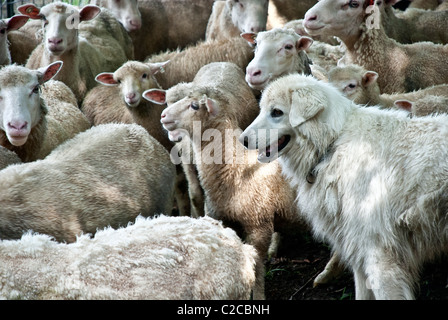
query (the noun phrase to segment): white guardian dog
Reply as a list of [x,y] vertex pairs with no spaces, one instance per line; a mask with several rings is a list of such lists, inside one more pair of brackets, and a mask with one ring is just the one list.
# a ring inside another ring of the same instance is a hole
[[[448,115],[410,118],[405,111],[381,110],[375,107],[366,108],[355,104],[328,83],[321,82],[309,76],[296,74],[277,79],[263,93],[260,103],[260,114],[241,136],[240,140],[247,148],[259,150],[259,162],[268,162],[278,158],[284,173],[298,193],[297,206],[311,224],[315,234],[320,240],[327,241],[345,264],[354,272],[356,299],[415,299],[414,292],[422,265],[426,262],[448,252]],[[270,142],[269,130],[275,130],[280,139]]]

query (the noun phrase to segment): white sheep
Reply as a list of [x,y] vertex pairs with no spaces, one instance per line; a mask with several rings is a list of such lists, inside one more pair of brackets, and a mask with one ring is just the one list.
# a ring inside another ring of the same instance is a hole
[[[447,188],[448,168],[446,160],[448,156],[448,115],[409,118],[407,112],[394,110],[381,110],[375,107],[365,108],[355,104],[331,85],[308,76],[295,74],[281,78],[269,85],[263,93],[260,103],[260,114],[241,136],[240,141],[249,140],[248,148],[259,148],[259,161],[264,162],[278,159],[291,186],[298,192],[297,205],[311,225],[317,238],[328,242],[341,259],[354,272],[356,299],[413,299],[415,286],[423,264],[448,252]],[[277,140],[271,141],[265,131],[259,129],[276,131],[284,142],[268,156],[261,151],[268,146],[278,146]]]
[[0,72],[0,145],[17,153],[23,162],[27,162],[42,159],[46,156],[57,146],[66,140],[71,138],[80,132],[88,129],[90,124],[86,117],[79,109],[74,94],[63,82],[51,80],[61,67],[63,63],[59,61],[37,70],[31,70],[22,66],[14,65],[3,67]]
[[21,161],[17,154],[9,150],[2,146],[0,146],[0,170],[4,169],[5,168],[9,165],[14,164],[21,163]]
[[135,60],[143,61],[149,55],[170,49],[182,48],[205,39],[205,32],[209,17],[212,11],[213,0],[197,0],[193,1],[187,0],[128,0],[124,1],[108,0],[91,0],[90,2],[109,9],[112,13],[123,25],[129,33],[135,47]]
[[168,153],[174,144],[169,140],[165,132],[160,124],[160,118],[163,108],[162,106],[153,104],[146,100],[142,96],[143,92],[152,88],[160,88],[154,76],[159,72],[164,72],[164,66],[169,62],[153,63],[145,63],[137,61],[128,61],[113,72],[105,72],[101,73],[96,76],[96,81],[103,85],[94,88],[87,94],[82,104],[81,109],[93,125],[116,122],[119,123],[136,123],[142,126],[167,149]]
[[365,0],[347,3],[343,0],[321,0],[306,13],[304,26],[310,35],[321,34],[338,36],[346,46],[345,63],[348,64],[352,63],[360,65],[379,74],[378,82],[382,93],[391,93],[406,92],[448,82],[448,45],[443,46],[427,42],[423,42],[405,45],[397,42],[386,35],[381,23],[380,11],[373,6],[366,8],[370,0]]
[[[152,88],[160,88],[155,78],[155,74],[159,72],[164,72],[164,67],[169,62],[153,63],[144,63],[137,61],[128,61],[112,73],[107,72],[97,75],[96,80],[103,85],[94,88],[87,94],[81,107],[82,112],[86,115],[92,125],[97,125],[107,123],[136,123],[144,127],[148,132],[152,136],[161,143],[169,153],[175,144],[169,140],[165,130],[160,123],[160,116],[164,108],[163,106],[152,103],[142,98],[143,92]],[[190,202],[188,198],[186,187],[184,187],[184,175],[180,167],[178,167],[178,182],[176,185],[176,204],[181,215],[190,215]]]
[[8,19],[0,20],[0,66],[8,65],[12,63],[11,54],[9,49],[8,36],[11,31],[16,30],[20,28],[27,22],[29,18],[23,15],[16,15]]
[[257,33],[266,30],[266,25],[267,21],[269,0],[218,0],[214,2],[212,11],[207,26],[205,40],[216,40],[235,37],[239,37],[240,33],[249,32]]
[[124,226],[139,215],[150,216],[157,214],[171,215],[175,174],[175,169],[166,150],[140,126],[135,124],[106,124],[93,127],[62,144],[43,160],[10,166],[0,172],[0,239],[16,239],[29,230],[50,235],[58,241],[74,242],[81,233],[95,233],[98,228]]
[[392,6],[398,2],[398,0],[386,0],[381,2],[377,1],[383,18],[381,22],[385,30],[385,33],[390,37],[401,43],[407,44],[416,42],[427,41],[435,43],[448,43],[448,28],[446,21],[448,18],[448,12],[439,12],[431,10],[426,10],[409,8],[404,11],[395,10]]
[[418,117],[430,115],[444,113],[448,113],[448,96],[446,95],[443,96],[439,95],[427,95],[422,98],[413,99],[412,101],[404,99],[394,101],[395,106],[410,112],[411,116],[416,116]]
[[410,8],[404,11],[397,11],[393,9],[391,4],[387,5],[386,4],[387,16],[386,20],[394,14],[396,15],[396,22],[393,24],[394,18],[388,24],[390,29],[386,29],[386,34],[399,34],[397,33],[407,34],[409,41],[404,43],[410,43],[422,41],[430,41],[436,43],[448,43],[448,27],[446,23],[448,16],[448,12],[444,11],[438,11],[418,9]]
[[133,59],[133,47],[131,39],[121,24],[106,10],[93,5],[87,5],[80,9],[67,3],[53,2],[41,8],[36,7],[33,3],[20,6],[17,10],[33,19],[42,19],[44,31],[43,41],[32,53],[26,64],[30,69],[36,69],[57,60],[64,61],[64,66],[55,79],[64,82],[75,94],[80,104],[87,92],[96,85],[95,76],[102,72],[116,69],[129,59]]
[[[448,97],[448,84],[442,84],[410,92],[390,94],[380,94],[380,89],[377,82],[378,78],[378,74],[373,71],[369,71],[358,65],[346,65],[348,66],[337,67],[331,70],[328,75],[328,81],[343,93],[351,100],[357,104],[373,106],[377,105],[386,108],[395,108],[397,100],[406,100],[414,102],[422,100],[428,96],[435,96]],[[433,106],[441,106],[443,99],[438,103]],[[424,109],[430,111],[427,107]],[[434,103],[436,99],[432,99]]]
[[140,11],[138,7],[138,0],[117,1],[109,0],[91,0],[90,4],[96,5],[103,8],[107,8],[114,17],[122,24],[126,31],[130,32],[138,30],[142,27],[142,19]]
[[144,62],[156,63],[170,60],[170,62],[164,73],[159,73],[155,75],[156,78],[161,87],[167,89],[182,82],[191,82],[202,67],[213,62],[230,62],[234,63],[244,70],[254,56],[253,49],[245,40],[238,36],[233,38],[203,42],[198,42],[196,45],[187,47],[182,50],[170,51],[148,57]]
[[93,238],[83,235],[77,238],[75,243],[68,244],[55,242],[47,235],[27,233],[19,240],[0,240],[0,298],[5,299],[40,300],[58,300],[62,299],[93,300],[106,299],[120,300],[137,299],[172,300],[249,299],[254,282],[254,263],[256,256],[254,248],[242,242],[233,230],[224,227],[216,220],[207,217],[196,219],[185,217],[173,217],[159,216],[155,218],[138,217],[135,222],[117,230],[110,228],[99,230]]
[[281,28],[276,28],[268,31],[260,32],[258,34],[250,33],[243,33],[242,37],[246,39],[249,43],[256,44],[254,57],[248,65],[246,69],[246,81],[252,89],[263,90],[270,81],[287,74],[295,72],[307,74],[311,74],[311,61],[305,52],[310,47],[313,42],[311,38],[300,36],[291,29]]
[[[206,215],[221,220],[241,230],[244,238],[256,248],[259,256],[256,263],[256,281],[253,295],[253,299],[264,299],[264,261],[274,232],[279,221],[286,221],[290,224],[298,223],[298,230],[305,228],[294,204],[295,192],[291,189],[282,175],[279,163],[261,164],[256,162],[256,152],[247,152],[239,145],[237,138],[241,132],[240,119],[253,119],[258,113],[258,105],[251,88],[245,83],[243,71],[233,63],[209,63],[199,71],[187,96],[163,110],[161,120],[172,141],[177,141],[185,136],[191,140],[193,157],[198,171],[198,176],[205,195]],[[152,90],[144,95],[149,98],[156,91],[156,97],[162,92]],[[183,154],[189,150],[181,150]]]

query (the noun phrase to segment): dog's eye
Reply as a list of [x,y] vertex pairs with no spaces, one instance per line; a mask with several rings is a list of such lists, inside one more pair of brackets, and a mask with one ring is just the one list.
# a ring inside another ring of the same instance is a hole
[[350,8],[358,8],[359,6],[359,2],[355,0],[350,0],[348,5],[349,5]]
[[192,102],[190,105],[191,109],[195,110],[199,110],[199,106],[196,102]]
[[271,112],[271,117],[275,118],[278,117],[282,116],[283,115],[283,111],[282,111],[279,109],[273,109]]

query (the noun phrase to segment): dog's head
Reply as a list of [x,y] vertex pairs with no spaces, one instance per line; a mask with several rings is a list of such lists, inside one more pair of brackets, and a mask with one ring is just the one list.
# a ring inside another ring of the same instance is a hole
[[317,80],[310,76],[294,74],[279,79],[270,84],[263,93],[260,103],[260,113],[254,121],[240,136],[240,142],[244,144],[247,149],[259,149],[258,161],[263,162],[269,162],[274,160],[286,153],[297,139],[319,139],[318,129],[324,126],[339,131],[345,118],[341,109],[332,107],[338,104],[351,105],[351,102],[341,95],[335,88],[328,84]]

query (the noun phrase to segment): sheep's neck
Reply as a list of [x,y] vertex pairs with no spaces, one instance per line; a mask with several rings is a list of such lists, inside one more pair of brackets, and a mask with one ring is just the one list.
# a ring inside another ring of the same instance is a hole
[[[215,137],[213,141],[196,141],[199,139],[192,139],[193,150],[195,161],[198,171],[201,184],[204,190],[215,189],[217,184],[223,186],[232,184],[239,179],[241,175],[246,175],[257,165],[256,160],[256,156],[252,159],[248,158],[248,153],[239,142],[236,136],[232,136],[232,138],[227,138],[226,133],[234,132],[238,127],[226,121],[208,127],[218,130],[221,134],[221,137]],[[247,158],[251,160],[249,164],[244,164],[248,162]],[[202,133],[208,128],[202,128]],[[229,133],[227,136],[231,136]],[[220,153],[218,156],[216,153]]]
[[54,79],[64,82],[73,92],[77,98],[79,103],[82,99],[85,94],[86,89],[81,80],[79,69],[79,57],[78,46],[64,52],[61,56],[48,55],[50,63],[57,61],[63,61],[63,66],[59,72]]
[[11,64],[11,58],[10,53],[6,39],[6,35],[4,35],[4,39],[0,42],[0,66],[3,66]]

